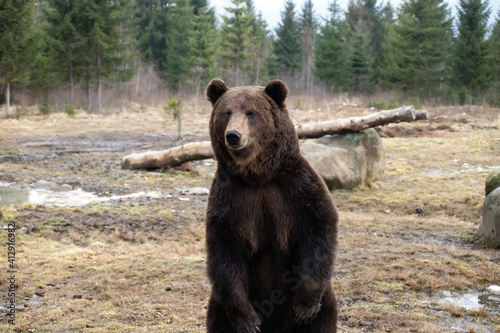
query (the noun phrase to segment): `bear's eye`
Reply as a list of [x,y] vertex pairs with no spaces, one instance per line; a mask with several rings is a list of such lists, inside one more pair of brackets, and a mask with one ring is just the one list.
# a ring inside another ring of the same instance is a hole
[[229,118],[230,117],[232,113],[231,110],[226,110],[225,115],[226,118]]
[[249,118],[254,118],[255,116],[255,112],[252,110],[250,110],[246,112],[246,116]]

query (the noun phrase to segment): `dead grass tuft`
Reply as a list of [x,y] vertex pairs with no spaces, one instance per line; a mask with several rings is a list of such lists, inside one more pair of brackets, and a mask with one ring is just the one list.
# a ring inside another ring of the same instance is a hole
[[476,310],[469,310],[469,314],[475,317],[477,317],[486,318],[490,316],[490,312],[483,308],[480,308]]

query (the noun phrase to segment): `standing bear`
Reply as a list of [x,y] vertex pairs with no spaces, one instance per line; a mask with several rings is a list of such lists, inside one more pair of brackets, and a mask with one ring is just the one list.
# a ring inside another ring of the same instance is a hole
[[285,105],[288,89],[284,82],[274,79],[266,87],[250,86],[229,88],[221,79],[213,79],[207,86],[206,95],[213,107],[210,122],[210,135],[217,162],[217,169],[210,192],[206,218],[206,232],[208,272],[212,287],[207,314],[207,333],[336,333],[337,307],[331,281],[337,241],[337,213],[325,183],[300,154],[298,138]]

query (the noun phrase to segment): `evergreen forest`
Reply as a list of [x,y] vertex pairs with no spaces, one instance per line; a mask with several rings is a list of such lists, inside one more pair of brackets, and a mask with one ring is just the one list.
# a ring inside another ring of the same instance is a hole
[[201,97],[207,83],[214,77],[220,77],[229,85],[264,85],[273,78],[283,79],[294,92],[305,94],[327,94],[349,93],[368,97],[389,92],[403,98],[424,101],[432,100],[442,104],[483,104],[500,105],[500,9],[495,13],[488,0],[459,0],[454,18],[450,6],[444,0],[406,0],[396,9],[389,0],[350,0],[344,11],[336,0],[331,1],[327,13],[317,14],[312,0],[307,0],[302,7],[297,7],[293,0],[285,0],[277,27],[271,30],[252,0],[232,0],[219,17],[209,0],[0,0],[0,104],[4,104],[7,116],[14,114],[10,105],[26,103],[72,105],[90,111],[97,111],[120,99],[139,103],[153,100],[148,97],[159,91]]

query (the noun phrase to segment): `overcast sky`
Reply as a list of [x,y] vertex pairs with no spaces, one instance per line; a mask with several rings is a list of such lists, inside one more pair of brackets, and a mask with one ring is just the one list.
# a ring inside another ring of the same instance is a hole
[[[270,29],[274,29],[281,20],[281,13],[284,9],[285,0],[254,0],[254,4],[257,12],[261,12]],[[324,17],[328,15],[327,7],[331,0],[314,0],[313,4],[316,16],[320,17]],[[224,12],[224,7],[229,7],[232,1],[228,0],[210,0],[211,6],[216,6],[217,14],[220,15]],[[500,0],[490,0],[490,7],[492,10],[492,14],[490,18],[490,23],[492,23],[494,18],[500,8]],[[455,15],[456,11],[455,7],[457,6],[459,0],[448,0],[447,3],[452,9],[452,14]],[[296,10],[298,13],[302,8],[305,0],[295,0]],[[348,0],[338,0],[339,4],[344,11],[347,9]],[[391,4],[395,9],[399,7],[403,0],[391,0]],[[378,4],[385,3],[389,0],[379,0]]]

